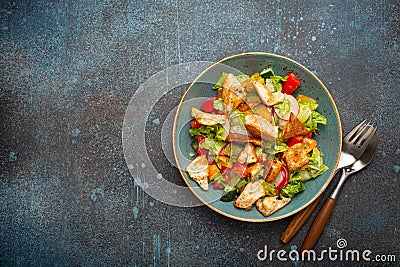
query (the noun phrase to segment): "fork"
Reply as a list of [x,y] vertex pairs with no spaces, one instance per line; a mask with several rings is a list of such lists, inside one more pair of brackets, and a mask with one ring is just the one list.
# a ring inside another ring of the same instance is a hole
[[376,131],[376,129],[369,121],[368,123],[364,120],[348,133],[343,140],[342,149],[338,165],[335,171],[335,175],[340,169],[352,165],[355,161],[361,157],[367,147],[369,143],[373,138]]
[[[355,127],[345,136],[343,140],[342,149],[338,165],[334,173],[334,176],[341,169],[349,166],[353,164],[363,154],[371,140],[372,140],[375,133],[376,129],[372,124],[364,120]],[[320,196],[304,209],[298,212],[293,218],[289,224],[280,238],[282,242],[286,243],[290,241],[291,239],[305,223],[321,199],[323,194],[320,194]]]

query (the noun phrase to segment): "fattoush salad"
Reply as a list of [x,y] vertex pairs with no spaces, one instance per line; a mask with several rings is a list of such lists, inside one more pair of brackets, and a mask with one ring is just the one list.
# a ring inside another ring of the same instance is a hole
[[275,74],[272,69],[268,67],[259,73],[255,73],[250,76],[224,73],[213,87],[216,93],[203,103],[199,109],[191,107],[191,120],[189,134],[193,137],[192,146],[195,151],[190,154],[194,159],[186,168],[187,173],[203,190],[207,190],[211,187],[215,190],[222,190],[220,201],[227,202],[233,201],[234,206],[241,209],[249,210],[255,205],[258,211],[265,216],[269,216],[289,203],[292,198],[298,193],[305,190],[305,182],[318,176],[329,169],[323,163],[323,156],[314,137],[318,132],[319,124],[326,124],[326,118],[317,111],[318,105],[315,99],[302,95],[295,96],[294,92],[301,86],[301,81],[291,71],[282,77]]

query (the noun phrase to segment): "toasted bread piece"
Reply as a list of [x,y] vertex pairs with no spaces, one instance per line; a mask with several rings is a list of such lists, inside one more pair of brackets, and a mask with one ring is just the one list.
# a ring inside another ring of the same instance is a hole
[[250,136],[239,134],[234,133],[230,133],[225,141],[230,142],[243,144],[247,143],[251,143],[257,146],[262,146],[263,144],[262,140],[258,138],[255,138]]
[[252,181],[257,178],[260,174],[260,173],[264,167],[264,165],[258,162],[255,163],[251,165],[250,166],[250,172]]
[[290,171],[296,170],[307,164],[309,162],[309,158],[308,154],[317,146],[317,142],[313,139],[309,138],[304,138],[302,142],[300,143],[295,144],[290,147],[284,152],[282,157]]
[[257,210],[261,213],[266,217],[272,214],[282,208],[290,202],[291,198],[287,198],[279,199],[275,196],[276,197],[267,197],[257,200],[256,205]]
[[241,82],[241,84],[247,91],[247,92],[251,93],[256,92],[256,91],[253,84],[251,79],[245,79],[245,80]]
[[255,137],[265,140],[273,142],[277,139],[278,135],[278,126],[274,126],[268,121],[264,118],[258,115],[257,115],[250,114],[245,116],[245,120],[244,124],[247,130]]
[[292,113],[290,113],[290,117],[288,122],[287,122],[285,127],[283,131],[282,137],[282,141],[298,135],[303,135],[307,133],[308,131],[302,122]]
[[273,160],[272,162],[271,160],[271,168],[270,166],[269,171],[265,178],[265,181],[269,182],[274,180],[276,178],[280,171],[282,166],[283,166],[283,163],[277,160]]
[[243,208],[247,210],[251,209],[253,204],[260,198],[264,196],[265,196],[265,191],[262,182],[264,181],[260,180],[258,180],[254,182],[249,182],[245,187],[243,191],[234,203],[234,205],[238,208]]

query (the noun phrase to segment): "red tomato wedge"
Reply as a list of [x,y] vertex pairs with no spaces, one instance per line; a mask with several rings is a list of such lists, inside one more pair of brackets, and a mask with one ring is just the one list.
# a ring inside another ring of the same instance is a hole
[[212,113],[214,110],[214,105],[212,99],[209,99],[205,101],[202,105],[200,109],[205,112],[210,113]]
[[300,85],[300,80],[292,73],[290,72],[285,75],[288,77],[288,78],[286,82],[284,82],[282,89],[282,93],[289,94],[289,95],[293,94],[293,93]]
[[286,143],[286,145],[290,147],[298,143],[301,143],[303,141],[304,137],[300,135],[295,136],[290,138],[289,139]]

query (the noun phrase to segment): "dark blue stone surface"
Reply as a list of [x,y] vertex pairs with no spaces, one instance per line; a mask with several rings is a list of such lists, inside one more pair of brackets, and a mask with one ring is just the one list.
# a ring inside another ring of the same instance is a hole
[[[245,223],[226,218],[205,207],[184,208],[168,205],[147,195],[133,178],[125,161],[121,136],[125,112],[130,100],[139,86],[157,72],[176,64],[197,61],[217,61],[227,56],[249,51],[273,52],[292,58],[316,73],[329,89],[337,104],[345,133],[364,118],[379,126],[380,145],[375,158],[369,167],[348,180],[324,233],[314,249],[319,252],[330,247],[337,250],[337,239],[345,238],[348,250],[372,250],[371,259],[378,255],[396,255],[397,262],[387,262],[388,267],[400,264],[399,205],[400,171],[399,116],[400,82],[399,29],[400,1],[325,1],[178,1],[79,1],[0,1],[0,97],[1,101],[0,190],[0,264],[4,266],[264,266],[272,265],[301,266],[299,262],[260,260],[256,256],[261,249],[290,251],[301,246],[311,219],[288,245],[278,240],[291,218],[269,223]],[[178,88],[161,99],[153,109],[147,125],[147,144],[158,172],[179,184],[179,173],[159,151],[161,126],[166,116],[177,103],[185,88]],[[332,261],[325,258],[325,265],[384,265],[375,261]],[[308,263],[317,266],[320,262]]]

